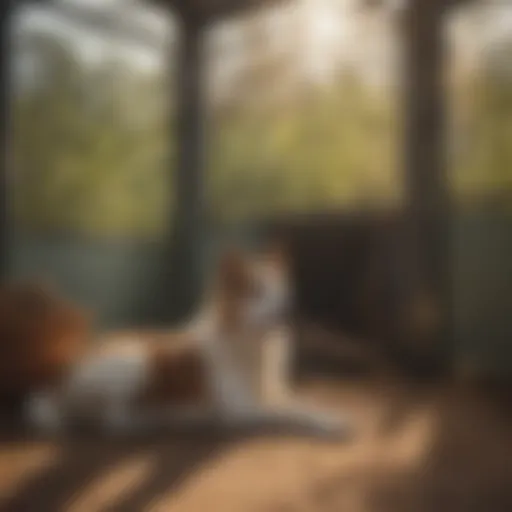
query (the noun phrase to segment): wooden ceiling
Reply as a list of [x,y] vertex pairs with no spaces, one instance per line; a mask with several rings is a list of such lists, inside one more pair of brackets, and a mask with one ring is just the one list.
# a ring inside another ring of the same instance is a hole
[[[293,0],[149,0],[159,5],[171,8],[184,19],[201,23],[210,23],[250,9],[264,7],[286,2],[293,2]],[[405,0],[406,2],[429,3],[436,3],[442,8],[448,8],[455,7],[462,4],[474,2],[478,0]],[[374,7],[386,4],[390,0],[360,0],[362,6]]]
[[273,5],[288,0],[151,0],[159,5],[173,8],[180,16],[187,20],[205,23],[209,23],[242,12],[252,9]]

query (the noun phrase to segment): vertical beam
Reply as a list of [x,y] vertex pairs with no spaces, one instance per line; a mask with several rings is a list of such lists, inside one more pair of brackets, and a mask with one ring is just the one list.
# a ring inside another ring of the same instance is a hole
[[10,118],[10,66],[11,62],[10,57],[11,53],[10,36],[11,21],[14,4],[13,0],[4,0],[0,5],[0,283],[5,279],[8,271],[8,251],[9,247],[8,240],[9,231],[8,214],[8,168],[9,159],[8,150],[9,144],[8,140],[9,136]]
[[175,298],[173,305],[177,318],[181,318],[192,311],[201,292],[205,238],[204,213],[205,163],[206,147],[204,133],[206,117],[205,93],[204,89],[205,77],[204,47],[203,43],[204,31],[203,25],[182,17],[182,29],[177,68],[177,163],[173,189],[175,194],[174,201],[174,223],[173,254],[174,266],[172,287]]
[[446,171],[445,152],[446,139],[444,73],[446,49],[444,45],[444,29],[443,20],[445,9],[444,0],[408,0],[403,19],[403,45],[404,59],[403,64],[404,162],[406,206],[412,244],[413,257],[421,284],[437,304],[436,308],[441,315],[440,330],[434,344],[434,348],[446,349],[450,310],[451,266],[449,212],[450,208],[448,179]]

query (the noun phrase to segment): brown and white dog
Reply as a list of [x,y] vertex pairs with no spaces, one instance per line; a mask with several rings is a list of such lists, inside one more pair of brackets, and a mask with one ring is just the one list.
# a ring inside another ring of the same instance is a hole
[[155,427],[178,427],[186,429],[197,427],[282,429],[316,435],[337,435],[345,432],[345,423],[338,419],[301,405],[292,404],[288,371],[292,347],[286,324],[291,292],[285,259],[276,251],[250,258],[237,251],[230,251],[221,258],[211,295],[195,319],[179,330],[157,333],[132,332],[107,334],[83,357],[74,364],[60,384],[34,394],[28,404],[29,419],[41,428],[56,430],[73,421],[90,421],[111,432],[140,432]]

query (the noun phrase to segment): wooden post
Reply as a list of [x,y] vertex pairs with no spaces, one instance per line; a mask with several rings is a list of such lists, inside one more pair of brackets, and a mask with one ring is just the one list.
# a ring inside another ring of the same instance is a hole
[[204,203],[206,142],[204,135],[206,117],[204,85],[205,81],[204,72],[205,68],[203,43],[204,29],[202,24],[183,18],[177,70],[177,163],[173,186],[174,194],[174,234],[172,247],[173,255],[173,281],[171,285],[174,296],[173,304],[177,320],[192,312],[202,290],[203,261],[205,248],[205,212]]
[[8,176],[9,160],[8,149],[9,145],[10,109],[10,98],[11,86],[10,75],[11,56],[10,33],[11,21],[14,4],[13,0],[4,0],[0,5],[0,283],[6,278],[8,271],[9,228],[8,215]]
[[403,45],[404,59],[403,63],[404,163],[406,204],[407,218],[409,223],[414,263],[421,285],[434,301],[441,316],[440,328],[432,347],[437,354],[445,355],[449,338],[451,281],[450,218],[449,184],[446,170],[445,153],[446,132],[445,113],[445,94],[444,77],[446,49],[444,45],[444,29],[443,20],[446,4],[445,0],[409,0],[403,20]]

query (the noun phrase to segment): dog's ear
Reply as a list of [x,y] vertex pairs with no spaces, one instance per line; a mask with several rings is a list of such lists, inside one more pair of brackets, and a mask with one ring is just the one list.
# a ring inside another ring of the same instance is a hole
[[239,248],[231,247],[224,251],[220,258],[218,270],[218,279],[221,289],[226,292],[238,294],[243,292],[249,285],[249,262],[247,256]]

